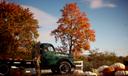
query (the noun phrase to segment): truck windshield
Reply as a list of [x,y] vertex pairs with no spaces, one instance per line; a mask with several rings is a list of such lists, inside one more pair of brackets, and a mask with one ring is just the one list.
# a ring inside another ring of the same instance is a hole
[[41,53],[49,51],[55,51],[55,50],[53,46],[49,44],[42,44],[41,43],[40,48]]
[[54,51],[53,47],[49,46],[48,49],[48,51]]

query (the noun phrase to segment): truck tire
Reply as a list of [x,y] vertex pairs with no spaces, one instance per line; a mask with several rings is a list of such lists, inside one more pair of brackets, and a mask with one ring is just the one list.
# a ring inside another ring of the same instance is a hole
[[58,67],[58,72],[61,74],[66,74],[71,72],[71,67],[70,63],[66,61],[62,61],[62,63],[61,61]]
[[9,69],[10,70],[8,65],[4,64],[0,65],[0,76],[3,75],[7,75],[9,73]]

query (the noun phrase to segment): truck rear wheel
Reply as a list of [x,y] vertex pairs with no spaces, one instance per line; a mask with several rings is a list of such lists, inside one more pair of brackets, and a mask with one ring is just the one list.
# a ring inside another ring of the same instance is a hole
[[58,69],[59,73],[64,74],[70,73],[71,71],[71,66],[69,62],[65,61],[64,61],[60,63]]
[[3,65],[0,65],[0,75],[5,75],[9,73],[9,66],[5,64],[1,64]]

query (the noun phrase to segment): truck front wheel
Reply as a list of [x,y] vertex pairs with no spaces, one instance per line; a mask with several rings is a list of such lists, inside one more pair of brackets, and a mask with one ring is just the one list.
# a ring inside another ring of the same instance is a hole
[[71,66],[69,62],[65,61],[61,62],[60,63],[58,69],[59,73],[64,74],[70,73],[71,71]]
[[9,70],[9,69],[8,65],[4,64],[3,64],[1,65],[0,66],[0,75],[4,75],[8,74]]

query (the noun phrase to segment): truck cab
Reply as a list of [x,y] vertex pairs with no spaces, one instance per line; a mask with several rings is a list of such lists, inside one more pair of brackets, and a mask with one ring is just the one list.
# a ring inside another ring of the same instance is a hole
[[63,74],[71,72],[71,69],[76,67],[75,66],[73,63],[73,57],[69,54],[64,53],[56,51],[53,45],[48,43],[43,43],[40,45],[40,49],[41,61],[40,67],[43,69],[47,69],[50,68],[54,74],[56,72]]

